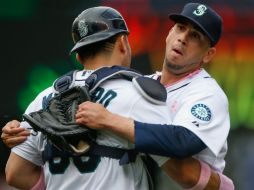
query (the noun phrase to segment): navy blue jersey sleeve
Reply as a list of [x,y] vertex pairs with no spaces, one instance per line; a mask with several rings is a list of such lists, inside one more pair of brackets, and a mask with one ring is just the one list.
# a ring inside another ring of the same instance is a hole
[[187,129],[181,126],[170,125],[152,124],[143,123],[135,121],[135,149],[141,152],[145,153],[171,157],[172,158],[178,158],[178,159],[187,157],[196,154],[206,148],[206,146],[194,133]]

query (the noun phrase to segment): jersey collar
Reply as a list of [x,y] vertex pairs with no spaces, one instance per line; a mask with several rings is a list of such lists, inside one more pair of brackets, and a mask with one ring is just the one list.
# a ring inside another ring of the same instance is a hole
[[[203,78],[204,77],[210,77],[210,75],[202,68],[200,68],[196,70],[184,77],[174,83],[164,85],[167,90],[170,90],[178,88],[182,86],[186,86],[189,83],[194,79],[198,77],[199,76]],[[162,73],[160,72],[156,72],[156,76],[155,78],[156,80],[160,80]]]

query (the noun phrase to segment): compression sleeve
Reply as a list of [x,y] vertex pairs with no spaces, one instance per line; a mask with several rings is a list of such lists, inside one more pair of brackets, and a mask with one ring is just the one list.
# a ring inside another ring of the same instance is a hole
[[161,155],[179,159],[194,155],[206,148],[206,146],[194,133],[187,129],[183,127],[179,126],[171,125],[151,124],[143,123],[135,121],[135,146],[136,150],[144,153]]

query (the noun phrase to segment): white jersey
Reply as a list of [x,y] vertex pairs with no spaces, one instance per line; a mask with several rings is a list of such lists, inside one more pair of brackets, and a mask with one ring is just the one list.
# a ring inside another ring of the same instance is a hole
[[[222,172],[225,166],[225,162],[224,158],[227,151],[227,138],[230,127],[230,123],[227,97],[217,83],[204,69],[201,69],[196,71],[174,84],[166,86],[167,92],[167,105],[170,110],[170,120],[172,121],[172,125],[178,125],[184,127],[195,133],[206,145],[208,147],[193,157],[208,163],[214,170]],[[157,80],[161,73],[157,73],[151,77]]]
[[[119,164],[119,160],[106,157],[101,157],[98,159],[92,160],[88,157],[83,157],[63,159],[58,156],[49,162],[44,163],[42,159],[42,153],[45,149],[46,141],[44,137],[40,132],[35,136],[31,135],[25,142],[12,149],[14,153],[32,162],[37,165],[44,167],[45,178],[46,182],[47,190],[134,190],[147,190],[148,188],[147,176],[140,156],[137,157],[136,162],[120,166]],[[136,120],[149,123],[166,124],[169,117],[168,109],[166,105],[155,105],[148,102],[137,91],[131,82],[120,79],[116,79],[105,82],[101,85],[95,95],[98,100],[96,101],[103,104],[112,112],[126,117],[130,117]],[[98,131],[97,141],[98,144],[122,148],[131,149],[135,146],[128,141],[114,134],[107,131]],[[49,87],[49,88],[40,93],[37,97],[29,106],[25,112],[28,113],[35,111],[40,110],[47,99],[54,92],[53,87]],[[84,80],[90,73],[81,71],[77,73],[76,80],[76,85],[84,84]],[[159,165],[162,165],[168,159],[163,157],[154,157]],[[22,121],[21,126],[24,127],[29,127],[28,123]],[[61,168],[54,168],[55,164],[60,164]],[[54,173],[58,170],[57,174]]]

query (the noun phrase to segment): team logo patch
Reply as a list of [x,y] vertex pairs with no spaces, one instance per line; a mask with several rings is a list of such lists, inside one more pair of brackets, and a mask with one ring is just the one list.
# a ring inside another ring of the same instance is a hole
[[208,8],[204,5],[199,5],[196,10],[193,11],[193,15],[194,14],[197,16],[202,16],[205,12],[207,9]]
[[87,35],[88,31],[88,26],[84,20],[80,20],[82,21],[79,21],[78,26],[79,33],[82,38]]
[[191,111],[192,115],[199,119],[203,121],[210,121],[211,117],[211,111],[208,106],[207,106],[203,104],[198,104],[194,105],[191,109]]

